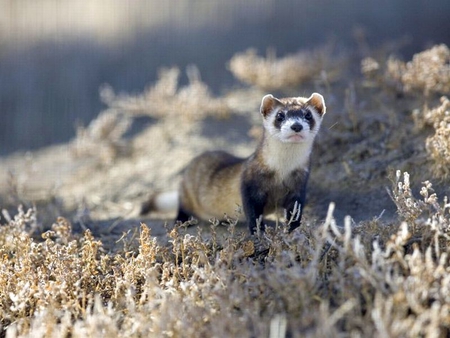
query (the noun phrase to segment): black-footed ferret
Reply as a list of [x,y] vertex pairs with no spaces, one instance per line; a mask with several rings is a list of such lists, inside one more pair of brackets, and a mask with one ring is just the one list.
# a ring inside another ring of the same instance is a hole
[[225,214],[230,216],[235,215],[239,206],[243,207],[244,214],[240,218],[245,219],[251,233],[255,232],[260,216],[275,212],[278,208],[285,208],[290,216],[297,204],[298,215],[290,225],[290,232],[300,225],[310,167],[310,155],[315,137],[319,130],[326,108],[323,96],[314,92],[309,98],[298,97],[278,99],[269,94],[263,97],[260,110],[263,118],[264,132],[263,137],[253,154],[247,158],[239,158],[222,151],[207,152],[193,159],[184,171],[178,192],[157,194],[141,207],[141,215],[153,210],[173,210],[178,208],[177,220],[185,222],[192,216],[207,220],[212,218],[223,219]]

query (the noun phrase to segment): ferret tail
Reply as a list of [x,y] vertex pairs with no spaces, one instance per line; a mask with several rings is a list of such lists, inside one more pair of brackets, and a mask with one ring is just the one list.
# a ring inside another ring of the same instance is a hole
[[178,208],[179,201],[179,196],[178,191],[171,191],[169,192],[165,192],[153,194],[147,201],[142,204],[140,212],[140,215],[143,215],[153,211],[166,212],[175,212]]

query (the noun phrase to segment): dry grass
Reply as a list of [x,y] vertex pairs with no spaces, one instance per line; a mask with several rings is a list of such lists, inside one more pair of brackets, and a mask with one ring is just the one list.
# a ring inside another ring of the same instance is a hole
[[450,115],[449,110],[450,106],[448,98],[444,96],[440,101],[440,105],[432,109],[428,108],[429,101],[433,99],[432,95],[437,93],[446,94],[450,93],[450,50],[446,45],[441,44],[414,55],[412,60],[406,63],[392,57],[387,60],[384,68],[374,59],[369,57],[362,60],[361,65],[361,70],[365,77],[383,87],[401,92],[418,96],[423,108],[413,110],[413,117],[416,127],[420,129],[430,126],[434,127],[434,134],[426,139],[425,146],[430,159],[434,162],[433,169],[434,176],[440,178],[448,178],[450,173]]
[[122,138],[131,125],[131,120],[125,115],[112,110],[106,110],[100,114],[96,119],[92,121],[88,127],[78,126],[76,132],[76,137],[73,142],[72,149],[73,155],[77,157],[95,157],[103,163],[108,164],[112,163],[115,158],[128,152],[128,143]]
[[426,143],[426,149],[430,156],[434,162],[434,166],[433,167],[435,175],[442,178],[448,178],[450,174],[450,102],[447,97],[442,97],[440,106],[434,109],[428,111],[425,115],[426,120],[434,126],[435,134],[427,138]]
[[[411,61],[405,64],[393,59],[388,60],[388,70],[389,74],[392,78],[397,79],[402,83],[406,92],[419,92],[427,97],[433,92],[442,93],[446,93],[450,92],[450,51],[446,45],[437,45],[430,49],[415,55]],[[391,62],[393,65],[389,66]]]
[[317,78],[326,76],[328,81],[337,76],[337,68],[330,72],[330,69],[326,73],[327,68],[330,68],[331,51],[329,46],[313,52],[307,51],[302,51],[295,54],[277,58],[274,50],[268,50],[266,58],[257,55],[256,49],[249,49],[242,53],[236,53],[229,62],[229,68],[235,77],[244,83],[252,85],[265,90],[293,89],[300,85]]
[[189,85],[184,87],[179,88],[178,81],[180,70],[177,68],[161,69],[159,73],[159,80],[140,95],[136,96],[131,96],[124,94],[116,95],[110,86],[105,86],[100,92],[103,102],[109,106],[111,110],[122,112],[131,116],[146,115],[159,118],[175,118],[180,119],[185,123],[188,121],[197,121],[209,115],[212,115],[221,117],[228,116],[229,108],[225,100],[212,97],[208,86],[201,81],[199,70],[194,66],[187,67],[187,74],[189,81]]
[[429,156],[433,163],[433,172],[436,177],[443,179],[449,178],[450,172],[450,100],[444,95],[440,100],[440,105],[431,109],[426,106],[421,110],[417,109],[413,111],[413,115],[416,127],[420,129],[424,129],[431,126],[434,130],[434,134],[426,138],[426,149]]
[[218,238],[213,227],[212,236],[184,234],[183,226],[169,230],[169,245],[160,245],[147,226],[142,224],[136,250],[114,254],[103,252],[102,244],[87,231],[82,235],[72,234],[70,222],[60,217],[50,230],[42,234],[43,241],[32,239],[34,211],[21,212],[0,228],[1,255],[0,314],[6,337],[117,336],[137,337],[146,336],[218,337],[233,336],[244,337],[278,335],[325,337],[341,335],[356,336],[445,336],[450,328],[448,291],[449,279],[449,246],[450,206],[446,198],[440,206],[436,195],[430,194],[431,184],[427,182],[421,192],[423,199],[417,200],[412,196],[408,173],[398,173],[392,194],[403,222],[385,228],[375,220],[353,227],[349,218],[344,219],[344,227],[339,227],[332,216],[333,208],[331,204],[326,221],[316,227],[305,226],[289,235],[284,226],[267,232],[255,242],[235,230],[234,222],[230,219],[229,232],[223,239]]
[[407,93],[413,93],[425,96],[426,99],[433,93],[440,93],[442,94],[450,92],[450,49],[442,43],[415,55],[412,60],[406,63],[394,57],[390,57],[387,61],[384,66],[374,59],[370,57],[362,60],[362,72],[370,79],[375,79],[379,82],[383,82]]
[[225,99],[212,97],[208,86],[201,81],[198,69],[194,66],[190,66],[187,70],[189,85],[179,88],[178,82],[180,72],[178,68],[160,69],[158,81],[147,89],[140,95],[132,96],[125,94],[116,95],[111,87],[105,84],[100,90],[100,96],[103,102],[109,107],[86,127],[78,126],[76,137],[73,142],[72,153],[77,157],[93,157],[97,159],[103,164],[111,164],[116,158],[130,153],[129,142],[124,136],[131,126],[132,118],[138,116],[147,116],[162,119],[172,119],[177,122],[177,130],[192,128],[194,123],[208,116],[213,116],[217,118],[225,118],[229,116],[230,109]]

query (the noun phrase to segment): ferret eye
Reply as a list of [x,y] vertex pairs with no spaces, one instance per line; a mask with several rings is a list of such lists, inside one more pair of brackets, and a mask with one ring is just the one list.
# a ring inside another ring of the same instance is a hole
[[278,112],[276,116],[276,121],[279,122],[283,122],[285,119],[285,114],[281,112]]
[[307,111],[304,116],[305,119],[310,120],[312,119],[312,115],[310,111]]

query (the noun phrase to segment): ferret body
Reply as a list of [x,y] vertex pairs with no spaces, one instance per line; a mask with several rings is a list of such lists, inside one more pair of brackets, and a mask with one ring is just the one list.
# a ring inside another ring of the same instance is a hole
[[239,158],[222,151],[206,152],[193,159],[184,171],[178,192],[165,193],[154,196],[150,201],[143,205],[142,213],[154,210],[167,210],[178,207],[177,221],[185,222],[192,216],[207,220],[213,218],[224,219],[225,214],[232,217],[236,215],[236,210],[242,207],[244,214],[240,213],[240,218],[246,222],[251,234],[256,231],[258,220],[263,215],[272,213],[279,209],[286,209],[288,217],[294,210],[296,204],[298,214],[290,224],[291,231],[300,225],[310,167],[310,155],[315,137],[320,128],[323,116],[327,111],[322,95],[315,93],[308,98],[301,97],[278,99],[269,94],[263,97],[260,110],[263,119],[264,131],[263,136],[254,153],[247,158]]

